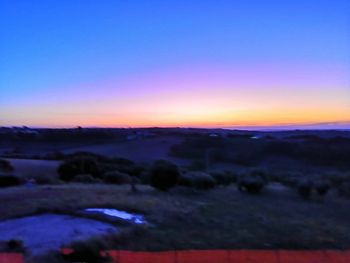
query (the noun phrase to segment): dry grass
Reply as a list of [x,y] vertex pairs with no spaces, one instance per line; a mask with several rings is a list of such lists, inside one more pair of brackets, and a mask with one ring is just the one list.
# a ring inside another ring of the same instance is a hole
[[20,177],[25,178],[27,178],[39,176],[46,176],[51,177],[58,178],[57,168],[58,168],[60,161],[37,160],[27,159],[7,159],[11,164],[14,168],[14,170],[13,174]]
[[156,227],[146,227],[132,232],[128,226],[121,234],[109,237],[106,242],[109,247],[142,250],[159,250],[196,248],[200,249],[219,248],[288,248],[293,249],[310,248],[350,248],[350,213],[348,201],[339,199],[334,196],[328,197],[324,202],[316,201],[307,202],[300,199],[295,192],[289,190],[279,191],[268,189],[259,197],[237,192],[234,186],[225,187],[206,192],[177,188],[168,193],[159,192],[147,186],[139,186],[141,193],[131,194],[129,186],[91,185],[69,184],[71,185],[43,186],[31,189],[20,187],[4,189],[0,190],[0,218],[5,219],[48,211],[67,213],[74,213],[78,210],[87,207],[111,207],[145,214],[147,220],[153,223]]

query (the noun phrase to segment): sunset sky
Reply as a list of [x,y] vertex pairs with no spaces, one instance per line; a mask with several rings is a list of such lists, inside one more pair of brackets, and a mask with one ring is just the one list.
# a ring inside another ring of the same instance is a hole
[[303,125],[316,124],[331,124],[335,127],[350,124],[350,1],[330,0],[148,0],[51,0],[0,0],[0,126],[23,125],[38,127],[72,127],[76,126],[133,127],[159,126],[210,127]]

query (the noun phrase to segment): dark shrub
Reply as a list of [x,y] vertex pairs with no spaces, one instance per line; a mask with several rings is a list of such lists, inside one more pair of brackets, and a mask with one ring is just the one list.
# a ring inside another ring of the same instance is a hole
[[2,159],[0,159],[0,171],[6,172],[10,172],[14,171],[14,168],[9,161]]
[[69,262],[75,262],[96,263],[105,263],[112,262],[111,260],[108,256],[104,256],[101,254],[101,250],[103,250],[103,245],[99,242],[94,240],[90,240],[92,241],[82,242],[78,242],[74,244],[73,244],[72,248],[74,252],[63,257]]
[[145,170],[137,177],[140,179],[140,183],[145,184],[146,184],[150,185],[151,183],[151,173],[149,169]]
[[249,193],[256,194],[260,193],[265,185],[266,183],[264,179],[262,177],[258,176],[247,175],[242,177],[241,177],[238,182],[238,187],[239,191],[245,191]]
[[119,165],[123,165],[130,166],[134,165],[134,162],[128,159],[119,157],[116,157],[112,158],[108,161],[111,163],[117,164]]
[[257,153],[251,152],[253,151],[241,151],[239,152],[238,152],[233,156],[232,161],[237,164],[244,166],[253,166],[258,164],[261,158],[261,155]]
[[202,172],[188,172],[180,177],[179,182],[181,185],[191,187],[198,189],[205,190],[215,187],[216,183],[215,179],[209,174]]
[[12,252],[23,252],[21,253],[25,252],[25,248],[23,244],[23,241],[21,240],[16,239],[12,239],[6,242],[6,244],[8,249]]
[[35,183],[40,185],[44,185],[59,184],[60,182],[58,178],[54,176],[45,174],[37,174],[33,175],[27,176],[24,178],[28,181],[29,180],[34,180]]
[[269,177],[267,174],[268,173],[264,170],[257,169],[253,169],[250,173],[251,176],[253,177],[257,177],[261,178],[266,184],[268,182],[270,178]]
[[145,167],[141,165],[134,165],[130,171],[130,175],[135,177],[139,177],[146,171],[146,167]]
[[7,187],[19,185],[21,184],[21,182],[20,178],[17,177],[12,175],[0,175],[0,187]]
[[61,180],[66,181],[70,181],[76,176],[79,174],[89,174],[93,177],[100,177],[101,173],[100,168],[98,163],[95,158],[89,157],[74,157],[74,158],[66,161],[59,166],[58,171]]
[[104,176],[104,181],[108,183],[117,184],[127,184],[131,183],[131,179],[133,179],[128,174],[119,172],[120,171],[113,171],[111,172],[107,172]]
[[338,195],[342,197],[349,198],[350,198],[350,181],[348,181],[343,183],[337,187],[338,191]]
[[228,171],[222,172],[218,171],[209,172],[211,173],[209,174],[214,178],[218,185],[229,185],[237,181],[237,175],[236,175],[233,173]]
[[316,192],[317,192],[319,196],[323,197],[327,194],[330,189],[330,186],[328,182],[324,181],[320,181],[316,182],[315,186]]
[[178,183],[179,185],[189,187],[193,187],[192,177],[190,176],[189,176],[191,172],[188,173],[182,174],[181,174],[179,178]]
[[127,159],[121,158],[111,158],[113,159],[109,159],[106,161],[100,162],[101,166],[101,171],[102,169],[103,173],[114,171],[118,171],[122,173],[125,173],[131,175],[133,175],[138,172],[136,171],[138,166],[131,161]]
[[89,174],[78,174],[80,175],[76,175],[71,181],[71,182],[82,183],[98,183],[102,181],[98,178],[96,178],[92,176]]
[[158,160],[160,161],[155,161],[152,167],[150,172],[151,178],[151,185],[156,188],[163,191],[167,191],[169,189],[173,187],[177,184],[180,174],[177,166],[174,164],[170,162],[162,160]]
[[307,180],[308,181],[303,181],[299,182],[297,187],[298,193],[301,197],[305,199],[309,199],[311,197],[313,185],[312,182]]
[[301,177],[302,179],[303,174],[296,172],[283,172],[283,173],[276,176],[277,177],[276,181],[284,185],[292,188],[296,188],[297,187],[300,180]]
[[338,188],[340,186],[345,182],[350,181],[350,173],[346,173],[332,172],[333,173],[326,174],[325,173],[324,178],[331,183],[331,185]]
[[205,161],[195,160],[191,162],[188,167],[188,170],[193,171],[204,171],[206,168],[206,166],[204,162]]

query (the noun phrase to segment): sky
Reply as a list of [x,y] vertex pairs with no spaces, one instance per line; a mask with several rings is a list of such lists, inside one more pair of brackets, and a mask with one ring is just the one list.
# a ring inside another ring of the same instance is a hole
[[170,127],[244,127],[248,126],[327,127],[350,127],[350,1],[334,0],[162,0],[51,0],[0,0],[0,126],[25,125],[35,127],[147,127],[151,126]]

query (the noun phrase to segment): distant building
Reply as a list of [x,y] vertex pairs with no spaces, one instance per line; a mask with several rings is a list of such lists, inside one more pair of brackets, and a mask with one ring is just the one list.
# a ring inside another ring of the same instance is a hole
[[37,135],[40,133],[37,130],[29,128],[25,126],[21,126],[23,127],[12,127],[11,130],[14,134],[24,134]]
[[127,136],[127,140],[136,140],[148,138],[155,137],[156,135],[157,134],[147,131],[136,131],[131,134],[128,134]]
[[261,135],[255,135],[249,138],[254,139],[260,139],[264,137]]

